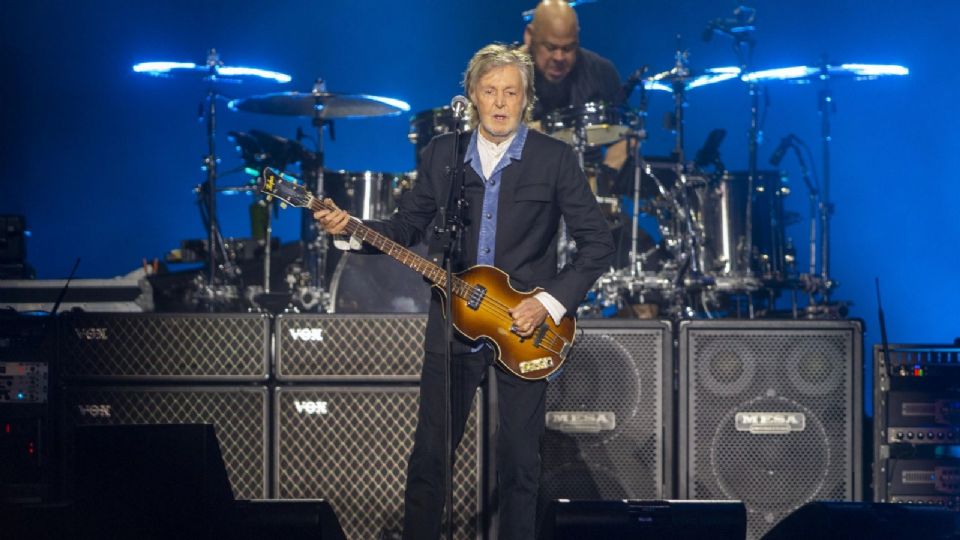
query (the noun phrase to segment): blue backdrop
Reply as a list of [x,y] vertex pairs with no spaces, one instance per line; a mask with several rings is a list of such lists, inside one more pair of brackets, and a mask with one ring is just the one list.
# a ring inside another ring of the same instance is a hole
[[[0,213],[25,213],[30,227],[29,259],[43,279],[66,276],[75,257],[82,256],[80,277],[110,277],[137,268],[142,257],[158,257],[185,238],[204,237],[191,189],[205,178],[199,167],[206,150],[204,130],[196,115],[205,89],[198,83],[153,78],[132,73],[132,64],[153,59],[203,62],[207,48],[216,47],[227,64],[256,66],[292,74],[293,82],[283,87],[257,84],[226,88],[234,98],[285,89],[307,91],[318,76],[327,80],[330,91],[372,93],[406,100],[414,112],[446,104],[454,93],[471,52],[491,41],[519,41],[524,25],[519,15],[532,1],[428,2],[198,0],[57,2],[13,2],[4,7],[2,40],[3,192]],[[909,77],[869,81],[835,80],[835,100],[832,198],[837,207],[833,225],[833,275],[841,283],[835,298],[853,300],[852,314],[867,320],[867,344],[879,341],[872,278],[881,277],[891,341],[944,342],[960,334],[954,316],[960,295],[957,206],[960,133],[954,126],[960,110],[954,91],[960,81],[954,53],[960,49],[960,4],[930,0],[816,0],[781,2],[758,0],[756,67],[763,68],[815,63],[826,53],[833,62],[899,63],[912,69]],[[645,63],[657,71],[671,67],[679,34],[695,68],[737,64],[729,42],[719,37],[704,43],[699,36],[707,20],[730,15],[736,3],[712,0],[602,1],[579,8],[582,44],[612,59],[623,77]],[[413,148],[407,141],[408,115],[336,122],[336,141],[326,143],[328,167],[355,170],[406,171],[413,168]],[[713,127],[729,131],[722,152],[729,169],[745,169],[749,98],[744,85],[734,81],[692,91],[688,109],[688,152],[695,151]],[[770,103],[760,155],[763,164],[781,137],[793,132],[813,145],[819,160],[817,85],[768,85]],[[226,111],[222,106],[217,133],[223,171],[240,164],[225,135],[230,130],[260,129],[290,138],[306,121]],[[219,213],[226,235],[249,236],[248,196],[221,196]],[[668,94],[651,95],[649,154],[665,154],[673,144],[670,134],[659,126],[661,116],[670,106]],[[807,201],[793,160],[783,162],[794,182],[789,207],[805,218]],[[287,211],[274,228],[286,242],[297,238],[298,212]],[[805,269],[806,228],[800,223],[789,229]]]

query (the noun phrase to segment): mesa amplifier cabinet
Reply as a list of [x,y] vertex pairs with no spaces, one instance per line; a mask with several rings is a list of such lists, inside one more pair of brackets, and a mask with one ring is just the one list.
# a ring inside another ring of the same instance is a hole
[[779,521],[811,500],[861,500],[862,330],[858,321],[771,321],[725,320],[721,321],[684,321],[679,328],[678,469],[679,499],[740,500],[746,504],[748,523],[747,538],[759,539]]
[[559,376],[549,382],[546,401],[546,432],[543,440],[540,506],[542,514],[548,502],[556,499],[607,500],[668,498],[672,496],[671,451],[673,384],[672,339],[670,323],[653,321],[613,321],[591,320],[579,323],[580,329],[572,351]]
[[268,393],[266,387],[250,386],[238,387],[216,386],[113,386],[105,387],[79,386],[65,388],[62,440],[67,447],[65,454],[65,481],[69,484],[74,475],[73,456],[74,431],[77,426],[96,425],[153,424],[213,424],[234,496],[238,499],[260,499],[268,497],[268,429],[267,420]]
[[263,382],[268,376],[270,345],[270,318],[261,314],[71,314],[62,315],[59,332],[60,354],[63,380],[72,381],[147,381],[151,382],[236,381]]
[[[367,386],[333,387],[277,387],[274,399],[274,476],[276,497],[280,499],[325,499],[332,505],[348,540],[392,538],[402,529],[403,501],[408,457],[413,444],[418,408],[418,388],[408,386]],[[456,454],[454,477],[454,537],[460,539],[482,538],[481,456],[482,452],[482,394],[478,391],[462,442]]]
[[279,381],[302,382],[368,381],[414,382],[419,380],[423,357],[422,343],[426,327],[426,315],[289,315],[283,314],[276,318],[276,377]]
[[873,476],[874,500],[879,502],[927,504],[941,505],[955,510],[960,509],[960,346],[889,344],[886,353],[881,345],[874,345],[874,453]]

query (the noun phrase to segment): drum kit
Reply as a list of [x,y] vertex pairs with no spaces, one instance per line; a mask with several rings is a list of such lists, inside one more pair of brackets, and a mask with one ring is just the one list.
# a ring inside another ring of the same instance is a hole
[[[546,114],[538,128],[573,146],[621,246],[618,262],[598,280],[579,310],[580,317],[656,317],[775,316],[779,297],[790,292],[789,317],[835,317],[841,307],[829,300],[835,284],[829,273],[829,222],[832,209],[829,198],[830,81],[840,78],[870,79],[908,73],[898,65],[822,64],[751,72],[746,66],[691,70],[686,52],[677,52],[672,69],[650,75],[639,69],[628,82],[639,88],[639,105],[593,102]],[[196,190],[207,231],[206,274],[197,278],[192,295],[197,307],[214,311],[244,305],[245,309],[336,312],[423,312],[429,299],[426,287],[396,285],[406,274],[373,262],[378,258],[344,256],[328,248],[330,241],[308,213],[302,213],[298,259],[284,269],[287,288],[271,287],[272,203],[259,199],[250,212],[256,240],[263,249],[263,282],[240,289],[237,273],[219,229],[216,214],[216,195],[225,191],[253,191],[251,185],[224,187],[218,185],[215,131],[221,85],[256,81],[282,85],[291,77],[263,69],[226,67],[212,49],[205,64],[154,62],[134,66],[135,71],[161,77],[194,77],[207,83],[205,107],[208,153],[204,159],[207,181]],[[314,149],[304,146],[302,129],[293,140],[254,129],[229,134],[251,176],[268,166],[281,171],[298,163],[303,184],[316,196],[330,197],[351,214],[364,219],[387,219],[395,210],[400,196],[416,182],[416,173],[329,170],[324,167],[323,135],[332,120],[397,115],[410,110],[405,102],[376,95],[331,93],[320,79],[309,92],[266,93],[229,101],[228,108],[236,112],[308,118],[316,132]],[[757,161],[759,99],[764,85],[780,82],[819,83],[823,173],[808,168],[797,137],[786,138],[772,160],[775,167],[791,147],[800,159],[810,201],[810,264],[804,273],[797,270],[795,247],[786,230],[792,219],[783,206],[791,190],[778,170],[760,170]],[[752,96],[749,168],[744,171],[726,170],[717,150],[726,132],[715,129],[692,160],[685,153],[683,116],[689,91],[735,80]],[[675,140],[670,157],[645,156],[647,103],[653,95],[670,95],[673,107],[668,124]],[[455,130],[456,121],[448,106],[413,114],[408,135],[417,157],[432,137]],[[599,163],[614,145],[627,148],[629,159],[613,180]],[[560,260],[568,259],[577,248],[561,236]],[[640,219],[655,222],[655,231],[645,231]],[[753,45],[738,34],[736,49]],[[802,309],[797,299],[800,294],[809,297]],[[359,278],[364,271],[381,277]]]
[[[829,199],[832,96],[829,88],[832,80],[846,78],[861,80],[909,74],[902,66],[827,63],[750,72],[744,60],[752,56],[751,26],[740,26],[732,33],[742,66],[713,68],[697,72],[689,68],[687,52],[676,52],[674,68],[642,78],[638,108],[623,107],[618,114],[604,104],[591,103],[549,115],[544,127],[564,140],[570,140],[588,171],[587,148],[630,142],[634,185],[620,193],[621,218],[629,215],[631,244],[626,264],[611,269],[600,278],[578,311],[581,317],[623,316],[644,318],[747,317],[834,318],[846,315],[846,306],[829,298],[837,283],[830,277],[829,224],[833,209]],[[786,178],[779,170],[760,170],[757,157],[760,99],[765,85],[779,83],[818,84],[822,147],[822,174],[808,168],[807,159],[813,161],[809,147],[793,134],[784,139],[770,160],[776,168],[789,148],[796,152],[810,200],[810,260],[807,272],[798,271],[795,247],[785,228],[797,219],[785,209],[785,201],[791,192]],[[713,130],[692,161],[685,156],[684,115],[687,92],[726,81],[739,81],[751,97],[748,170],[729,171],[721,161],[718,149],[726,133],[721,129]],[[673,96],[673,110],[666,123],[674,134],[674,149],[667,159],[643,156],[648,97],[655,93],[667,93]],[[640,215],[653,216],[660,239],[655,245],[641,245],[647,236],[639,226]],[[789,294],[789,307],[776,305],[785,292]]]

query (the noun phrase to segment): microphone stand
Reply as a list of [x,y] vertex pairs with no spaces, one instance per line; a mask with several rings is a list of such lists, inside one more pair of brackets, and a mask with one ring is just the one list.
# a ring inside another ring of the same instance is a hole
[[445,351],[444,384],[445,420],[444,424],[445,446],[445,464],[444,471],[446,538],[452,540],[454,524],[453,519],[453,477],[454,455],[452,421],[452,349],[454,341],[454,330],[452,316],[452,299],[453,261],[462,251],[464,220],[463,216],[467,206],[465,195],[463,163],[460,154],[460,143],[462,131],[462,118],[454,111],[456,125],[451,162],[446,171],[449,188],[445,205],[438,207],[439,224],[434,227],[434,235],[443,247],[445,276],[445,311],[446,315],[445,334],[447,345]]

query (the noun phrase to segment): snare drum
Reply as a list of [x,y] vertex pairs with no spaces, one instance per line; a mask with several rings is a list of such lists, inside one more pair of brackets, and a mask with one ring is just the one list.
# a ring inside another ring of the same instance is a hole
[[625,109],[601,102],[592,102],[579,106],[574,106],[551,112],[544,117],[541,125],[545,133],[575,146],[581,139],[588,148],[608,145],[623,139],[636,123],[636,114]]
[[357,172],[324,170],[324,193],[333,199],[342,209],[346,210],[352,215],[361,219],[387,219],[395,210],[400,196],[412,186],[413,179],[410,173],[392,173],[368,171]]
[[[435,136],[453,132],[456,125],[451,108],[447,106],[421,111],[411,118],[408,139],[415,147],[415,162],[419,167],[420,159],[420,153]],[[472,129],[470,125],[469,108],[462,122],[462,128],[464,132],[468,132]]]

